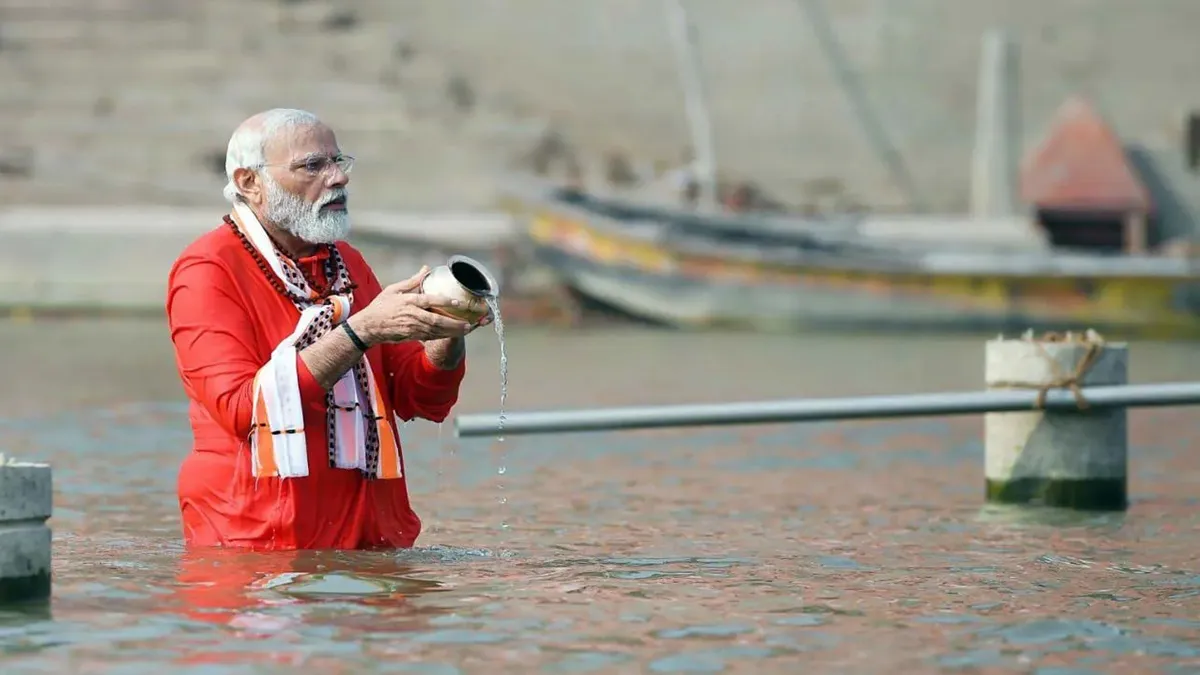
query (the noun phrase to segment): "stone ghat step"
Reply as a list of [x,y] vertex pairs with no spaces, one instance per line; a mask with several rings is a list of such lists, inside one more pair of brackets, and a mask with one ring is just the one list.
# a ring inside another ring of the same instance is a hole
[[[223,21],[226,25],[242,22],[271,26],[280,24],[328,29],[332,22],[334,29],[356,30],[368,25],[366,19],[391,19],[390,6],[381,14],[367,3],[332,2],[328,0],[308,0],[302,3],[289,3],[278,0],[263,1],[209,0],[198,2],[191,0],[158,0],[152,3],[141,0],[90,0],[84,4],[76,0],[4,0],[5,20],[18,23],[31,22],[95,20],[105,22],[134,22],[184,20],[209,24]],[[345,24],[346,17],[350,17],[351,24]]]
[[48,111],[76,111],[90,116],[119,115],[144,110],[176,113],[183,117],[204,116],[208,110],[240,108],[260,109],[291,100],[303,102],[314,109],[378,112],[372,109],[395,109],[404,106],[410,94],[397,88],[380,86],[377,82],[361,82],[348,80],[269,82],[224,79],[203,87],[181,87],[155,86],[147,81],[101,83],[92,78],[81,78],[77,86],[66,80],[38,86],[29,82],[11,82],[0,91],[0,111],[27,112],[34,107]]
[[[166,111],[130,110],[101,118],[54,108],[45,111],[0,109],[0,123],[7,131],[0,145],[28,145],[37,139],[37,144],[58,142],[52,137],[63,136],[109,144],[130,141],[137,143],[163,141],[174,148],[184,144],[204,149],[216,143],[223,147],[235,126],[250,115],[272,106],[266,100],[195,118],[179,118]],[[377,134],[410,142],[419,142],[419,134],[403,108],[392,109],[388,106],[364,106],[358,109],[321,111],[304,99],[290,98],[283,102],[286,106],[314,109],[339,133],[352,132]]]
[[[69,194],[77,190],[149,195],[166,203],[190,203],[199,195],[218,196],[225,180],[221,166],[228,129],[208,134],[168,135],[158,136],[134,133],[91,136],[56,136],[52,142],[37,144],[32,179],[7,181],[24,187],[6,189],[11,201],[22,202],[21,190],[28,188],[32,200],[43,204],[47,199],[33,194]],[[460,183],[467,193],[477,195],[492,185],[494,175],[505,168],[505,156],[474,146],[439,139],[426,134],[394,134],[350,131],[342,134],[341,145],[358,159],[352,178],[352,192],[366,203],[392,204],[407,203],[417,196],[413,189],[397,191],[397,186],[424,186],[431,199],[417,199],[443,207],[441,195],[454,194]]]
[[235,108],[256,110],[279,106],[306,107],[318,112],[333,110],[374,111],[381,108],[396,111],[409,106],[454,110],[443,86],[424,87],[407,82],[399,86],[382,83],[381,78],[297,79],[276,79],[258,82],[215,76],[204,84],[191,87],[169,85],[164,82],[156,84],[147,78],[140,78],[133,82],[76,76],[39,84],[31,80],[0,77],[0,111],[11,110],[15,112],[68,110],[89,116],[133,112],[143,109],[174,113],[182,117],[205,116],[209,110]]
[[[257,51],[272,47],[283,49],[302,41],[309,45],[320,45],[322,49],[335,48],[337,53],[349,56],[377,53],[390,58],[395,55],[398,32],[387,23],[358,25],[343,31],[326,29],[318,25],[285,23],[262,17],[251,20],[245,14],[232,19],[198,14],[161,19],[141,19],[135,16],[113,15],[89,15],[85,11],[82,15],[31,20],[7,19],[4,23],[3,35],[11,45],[21,50],[74,50],[109,51],[115,54],[126,54],[139,50],[161,49],[168,50],[181,46],[227,51],[232,48]],[[251,25],[259,29],[251,31],[241,27]]]
[[[76,14],[83,8],[97,12],[134,12],[144,16],[160,16],[173,14],[195,4],[189,0],[89,0],[85,3],[75,0],[4,0],[3,6],[7,17],[53,16],[61,13]],[[236,0],[212,0],[217,3],[232,2]]]
[[[135,120],[111,119],[92,121],[85,120],[72,124],[73,117],[62,117],[55,123],[40,127],[27,120],[0,116],[0,124],[11,124],[9,134],[0,145],[25,145],[36,139],[38,148],[61,148],[76,149],[97,157],[110,153],[120,156],[160,152],[203,151],[216,148],[223,152],[233,129],[251,110],[232,110],[193,126],[165,126],[170,120],[162,120],[164,126],[157,126],[147,120],[140,124]],[[418,123],[399,131],[390,126],[390,111],[364,111],[361,117],[336,111],[321,116],[338,133],[340,145],[360,158],[393,156],[398,152],[458,153],[479,151],[478,141],[491,141],[500,146],[532,140],[529,132],[521,128],[481,127],[465,124],[457,128],[446,128],[430,123]],[[32,132],[47,129],[55,133],[38,135]],[[21,140],[13,142],[14,135]]]
[[[189,86],[206,88],[237,75],[241,69],[223,53],[205,49],[137,50],[116,53],[86,49],[63,49],[10,60],[5,79],[36,84],[38,88],[58,85],[101,84],[105,85],[137,83],[149,87],[161,86],[174,87]],[[301,69],[277,57],[265,57],[257,62],[253,74],[267,87],[276,87],[285,82],[297,85],[325,80],[357,82],[382,86],[387,78],[396,79],[388,68],[370,59],[332,58],[331,53],[318,51],[323,58]]]
[[[88,297],[89,302],[102,299],[106,285],[134,282],[164,283],[171,263],[187,245],[206,232],[221,226],[221,218],[229,209],[224,203],[188,208],[142,204],[136,207],[17,208],[0,211],[0,230],[8,244],[0,253],[0,284],[29,300],[50,300],[61,288],[82,286],[100,294]],[[356,211],[352,241],[376,242],[375,248],[419,246],[466,250],[490,249],[511,241],[516,231],[514,222],[502,214],[481,210],[377,211]],[[92,263],[98,258],[121,263],[96,268]]]
[[190,113],[202,113],[208,108],[250,104],[257,101],[273,102],[302,98],[315,108],[324,109],[354,106],[397,106],[411,100],[427,107],[433,104],[451,107],[447,84],[448,76],[427,72],[414,74],[390,74],[384,69],[317,77],[304,70],[268,77],[257,71],[254,77],[212,69],[205,77],[184,86],[168,71],[152,75],[127,72],[120,78],[106,65],[96,73],[63,69],[55,65],[25,69],[0,62],[0,107],[73,107],[88,110],[98,106],[139,105],[186,113],[179,106],[190,108]]
[[147,49],[169,49],[181,47],[215,49],[244,48],[256,53],[269,47],[282,49],[303,41],[309,54],[315,45],[321,49],[336,48],[338,53],[359,54],[379,52],[395,59],[397,39],[407,35],[391,23],[364,24],[342,31],[320,29],[309,26],[248,20],[244,17],[226,19],[202,16],[151,20],[99,19],[80,17],[39,20],[5,20],[4,35],[13,48],[5,58],[33,49],[102,50],[116,54],[125,54]]
[[4,59],[28,58],[37,53],[68,55],[83,52],[110,54],[115,57],[130,56],[151,51],[168,53],[174,50],[204,50],[221,55],[233,65],[240,63],[243,54],[250,53],[257,57],[274,55],[296,67],[295,57],[298,42],[303,42],[305,54],[320,54],[321,58],[305,59],[304,68],[320,67],[329,55],[345,58],[375,57],[399,62],[398,44],[404,39],[407,45],[406,33],[391,22],[381,22],[359,25],[345,32],[312,30],[305,27],[252,20],[245,16],[226,18],[200,16],[154,21],[97,20],[86,17],[57,19],[44,21],[4,21],[2,34],[14,47],[1,53]]
[[27,50],[102,50],[111,46],[123,51],[129,51],[135,48],[147,49],[160,48],[168,49],[179,44],[203,44],[211,32],[189,18],[144,20],[135,17],[115,16],[98,16],[90,18],[85,15],[74,18],[52,18],[41,20],[5,20],[4,36],[16,48]]
[[[4,305],[140,307],[162,311],[168,270],[181,251],[197,237],[218,226],[228,206],[216,203],[194,208],[165,208],[134,200],[120,208],[17,208],[0,211],[0,234],[9,244],[0,251],[0,296]],[[515,231],[513,222],[501,213],[457,209],[453,211],[357,211],[351,239],[366,255],[381,279],[389,280],[407,277],[424,261],[435,265],[452,252],[466,252],[487,259],[485,252],[512,241]],[[110,262],[101,269],[93,265],[98,256]]]
[[[176,236],[193,237],[219,225],[223,214],[228,211],[228,205],[222,201],[200,207],[180,208],[145,203],[134,206],[127,204],[111,207],[31,207],[17,206],[0,209],[0,232],[8,236],[24,236],[36,241],[76,235],[116,235],[134,238],[159,234],[173,241]],[[513,218],[503,212],[487,210],[380,210],[354,209],[355,231],[374,239],[398,242],[421,240],[434,244],[462,246],[470,245],[491,246],[510,240],[515,226]]]
[[[193,108],[194,114],[174,114],[169,109],[129,105],[109,107],[107,115],[97,116],[95,105],[30,107],[19,101],[0,99],[0,124],[7,132],[0,140],[0,148],[22,145],[113,144],[160,142],[174,148],[184,146],[207,148],[215,144],[223,145],[236,125],[250,115],[276,105],[283,105],[313,110],[342,136],[369,137],[372,144],[382,143],[386,146],[479,143],[523,144],[532,143],[539,127],[515,124],[503,116],[478,115],[461,119],[439,113],[431,115],[413,115],[403,101],[385,101],[380,105],[334,107],[321,105],[319,97],[295,97],[224,102],[219,106],[202,106],[198,101]],[[359,148],[358,153],[369,153],[371,148]]]
[[82,181],[45,180],[36,178],[28,180],[0,180],[0,202],[11,204],[62,206],[118,206],[139,202],[185,206],[217,203],[220,198],[219,187],[209,191],[186,194],[131,187],[119,187]]
[[[117,180],[108,175],[62,173],[51,180],[33,179],[18,181],[0,180],[0,201],[11,204],[74,205],[120,205],[132,203],[150,203],[181,206],[214,205],[224,209],[221,191],[222,181],[203,174],[188,174],[182,171],[174,174],[160,173],[141,176],[127,176]],[[468,167],[457,166],[401,165],[371,176],[356,173],[350,185],[353,211],[401,208],[406,209],[493,208],[498,198],[495,174]]]
[[[150,186],[139,189],[116,189],[78,184],[66,189],[56,184],[41,184],[33,183],[18,187],[0,184],[0,200],[14,204],[56,206],[117,206],[141,202],[183,207],[210,206],[221,212],[224,206],[218,190],[194,194],[160,190]],[[353,193],[354,204],[373,209],[406,209],[495,208],[498,198],[494,184],[471,181],[453,182],[454,176],[447,175],[423,183],[405,182],[367,191],[355,189]]]
[[[405,52],[400,47],[412,44],[403,30],[387,23],[366,25],[344,33],[319,32],[311,34],[298,34],[287,28],[272,27],[250,30],[222,21],[208,23],[191,23],[188,34],[172,36],[172,40],[146,44],[139,40],[117,39],[110,41],[73,37],[61,44],[28,43],[25,49],[15,49],[6,53],[0,52],[0,60],[15,60],[35,58],[70,59],[79,54],[100,54],[106,59],[130,59],[144,58],[148,52],[168,54],[177,51],[203,51],[221,55],[232,66],[237,66],[245,55],[254,56],[256,67],[271,62],[287,65],[294,71],[298,69],[295,57],[296,43],[303,42],[305,53],[319,55],[304,62],[302,70],[320,69],[328,64],[390,64],[411,68],[421,57],[421,51]],[[20,29],[9,22],[4,34],[12,33],[15,44],[20,44],[16,37]]]
[[[56,155],[40,157],[32,178],[0,180],[4,202],[12,203],[53,203],[57,201],[119,203],[131,197],[138,201],[151,201],[169,204],[189,204],[218,200],[226,178],[212,165],[182,153],[165,153],[158,156],[121,154],[119,148],[108,148],[102,153],[89,153],[88,163],[71,162],[80,155],[64,147]],[[450,207],[458,200],[477,206],[491,204],[495,197],[497,178],[506,171],[506,164],[501,158],[482,156],[477,152],[449,152],[439,149],[409,150],[359,159],[350,184],[353,204],[364,207]]]
[[320,113],[336,110],[369,112],[392,111],[401,113],[411,105],[424,108],[436,107],[451,110],[452,106],[443,90],[423,91],[380,84],[377,78],[328,80],[268,80],[261,83],[235,81],[215,75],[202,84],[190,87],[166,84],[167,77],[157,84],[149,78],[138,78],[134,83],[76,76],[40,86],[28,81],[15,81],[0,77],[0,112],[25,113],[33,111],[55,114],[61,111],[90,117],[94,116],[135,114],[142,110],[172,114],[184,119],[207,116],[211,110],[234,109],[254,111],[279,106],[308,108]]

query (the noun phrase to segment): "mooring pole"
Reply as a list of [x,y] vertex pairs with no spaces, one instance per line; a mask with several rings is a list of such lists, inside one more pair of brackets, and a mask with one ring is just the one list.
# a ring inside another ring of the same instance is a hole
[[684,98],[685,108],[694,156],[693,164],[699,174],[697,178],[701,188],[701,202],[711,209],[717,209],[717,165],[713,127],[709,111],[695,27],[683,0],[663,0],[663,6]]
[[1016,182],[1018,173],[1017,160],[1020,145],[1019,114],[1018,52],[1015,43],[1006,31],[992,28],[984,34],[977,90],[975,139],[972,152],[970,206],[971,215],[976,218],[1011,216],[1018,212]]

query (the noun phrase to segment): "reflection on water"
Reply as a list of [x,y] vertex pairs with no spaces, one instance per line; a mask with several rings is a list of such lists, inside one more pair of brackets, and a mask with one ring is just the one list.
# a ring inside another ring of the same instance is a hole
[[[174,489],[177,468],[189,441],[183,407],[163,392],[171,380],[169,353],[147,342],[144,369],[129,371],[127,327],[90,328],[89,366],[109,400],[0,418],[0,449],[55,463],[55,593],[52,605],[0,611],[0,673],[295,673],[301,667],[320,673],[857,672],[1196,672],[1200,667],[1199,458],[1200,426],[1189,409],[1134,412],[1130,510],[1126,515],[983,507],[981,424],[976,418],[508,439],[506,530],[499,529],[490,442],[438,441],[436,425],[416,423],[404,427],[414,501],[427,526],[419,548],[400,552],[292,552],[265,554],[181,549]],[[623,361],[580,360],[567,383],[548,338],[509,332],[517,363],[511,400],[522,408],[548,401],[620,403],[618,381],[644,378],[629,400],[711,395],[711,376],[695,367],[701,359],[744,352],[730,397],[780,395],[777,372],[795,372],[802,388],[903,391],[912,366],[859,367],[845,360],[839,382],[820,369],[834,347],[815,338],[706,338],[668,334],[608,336],[627,350]],[[1200,373],[1187,345],[1134,356],[1181,379]],[[0,365],[18,372],[39,348],[18,342],[29,333],[0,326],[0,338],[19,344]],[[466,408],[494,408],[493,382],[469,379]],[[927,357],[971,360],[976,342],[930,344]],[[930,374],[923,388],[977,386],[979,372],[958,375]],[[919,356],[923,348],[907,342],[881,343],[883,349]],[[638,358],[655,360],[655,381]]]

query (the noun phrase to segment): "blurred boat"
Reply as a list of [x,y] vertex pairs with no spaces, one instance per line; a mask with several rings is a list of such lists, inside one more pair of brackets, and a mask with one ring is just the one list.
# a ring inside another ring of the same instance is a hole
[[523,217],[525,234],[538,260],[554,271],[568,287],[587,299],[632,316],[670,326],[696,328],[728,327],[757,330],[793,330],[802,328],[1062,330],[1088,327],[1119,336],[1177,337],[1200,336],[1200,277],[1188,257],[1085,253],[1056,250],[1030,217],[972,220],[967,217],[891,216],[845,216],[829,219],[712,215],[642,205],[554,187],[526,185],[509,191],[509,204]]

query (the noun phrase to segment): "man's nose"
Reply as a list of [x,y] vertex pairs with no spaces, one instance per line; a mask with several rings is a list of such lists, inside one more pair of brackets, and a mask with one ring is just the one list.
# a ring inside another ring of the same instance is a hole
[[349,183],[349,176],[338,164],[334,163],[331,170],[328,174],[326,185],[331,188],[338,188],[343,187]]

